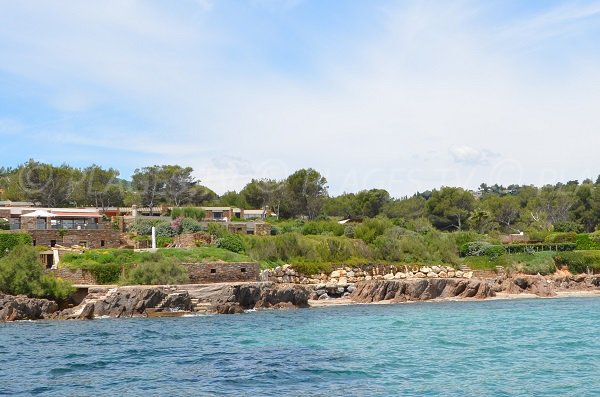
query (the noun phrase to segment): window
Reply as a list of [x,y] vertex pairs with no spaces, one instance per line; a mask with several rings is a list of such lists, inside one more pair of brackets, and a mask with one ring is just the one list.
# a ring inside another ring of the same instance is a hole
[[103,247],[105,247],[105,240],[101,240],[100,242],[100,246]]
[[222,219],[223,217],[223,212],[213,212],[213,219]]
[[36,239],[33,239],[33,246],[36,246]]
[[210,271],[211,274],[215,274],[216,273],[216,269],[214,268],[213,267]]
[[58,241],[55,240],[50,240],[50,247],[54,247],[56,246],[56,242]]
[[241,272],[244,273],[246,273],[246,268],[241,268]]
[[79,241],[79,244],[78,245],[82,247],[87,248],[87,241]]

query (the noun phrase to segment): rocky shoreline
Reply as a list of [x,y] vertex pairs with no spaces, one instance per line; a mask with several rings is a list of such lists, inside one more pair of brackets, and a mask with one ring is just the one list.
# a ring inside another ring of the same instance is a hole
[[169,286],[133,286],[112,288],[104,287],[91,287],[82,302],[75,306],[61,310],[58,304],[50,300],[0,294],[0,322],[51,319],[61,320],[90,319],[101,317],[111,318],[169,316],[188,314],[234,314],[253,309],[292,309],[319,306],[343,303],[353,304],[368,303],[392,303],[446,299],[480,299],[527,296],[548,297],[581,293],[600,293],[600,275],[562,275],[546,276],[516,275],[511,277],[501,276],[494,278],[446,278],[436,277],[426,278],[365,280],[348,284],[282,284],[267,282]]

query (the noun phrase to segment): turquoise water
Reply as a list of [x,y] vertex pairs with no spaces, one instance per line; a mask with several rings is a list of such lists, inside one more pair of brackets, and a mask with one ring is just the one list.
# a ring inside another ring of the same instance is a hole
[[152,319],[106,319],[90,321],[0,323],[0,395],[97,396],[210,396],[214,395],[267,396],[587,396],[600,395],[600,298],[570,298],[502,301],[423,303],[392,305],[366,305],[285,311],[255,312],[243,315]]

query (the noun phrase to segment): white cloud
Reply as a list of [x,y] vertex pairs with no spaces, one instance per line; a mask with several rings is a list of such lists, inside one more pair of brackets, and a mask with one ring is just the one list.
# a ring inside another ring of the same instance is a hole
[[460,163],[468,165],[486,165],[490,163],[491,158],[498,156],[496,154],[484,149],[479,149],[464,145],[458,146],[450,146],[449,152],[453,159],[456,163]]
[[[378,22],[368,36],[348,33],[343,41],[329,41],[324,34],[322,46],[307,49],[313,75],[300,77],[260,57],[263,43],[247,41],[243,31],[254,27],[214,26],[220,4],[203,0],[193,13],[130,0],[93,8],[78,2],[7,3],[0,19],[0,39],[14,46],[0,46],[1,70],[41,85],[52,105],[69,112],[81,112],[108,104],[155,127],[146,129],[125,126],[115,130],[99,121],[83,132],[76,124],[53,128],[61,140],[106,147],[116,140],[148,156],[148,163],[172,161],[194,166],[197,176],[219,192],[240,188],[252,177],[283,177],[300,167],[314,166],[327,176],[334,193],[378,186],[398,195],[439,186],[455,184],[473,188],[480,183],[542,183],[577,178],[598,172],[594,145],[600,129],[600,120],[596,115],[600,102],[599,54],[583,51],[573,52],[567,68],[553,66],[540,70],[543,59],[536,57],[536,44],[553,45],[548,39],[560,34],[584,34],[591,21],[598,21],[598,3],[562,6],[516,21],[481,24],[475,23],[486,8],[466,2],[399,2],[379,10]],[[263,5],[280,4],[269,0],[256,0]]]

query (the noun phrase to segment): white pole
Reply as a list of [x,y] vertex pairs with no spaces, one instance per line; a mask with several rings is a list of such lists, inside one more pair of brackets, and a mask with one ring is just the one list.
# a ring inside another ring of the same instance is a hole
[[152,248],[153,250],[156,249],[156,228],[153,226],[151,230],[152,230]]

